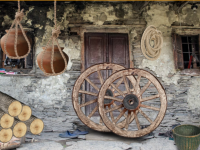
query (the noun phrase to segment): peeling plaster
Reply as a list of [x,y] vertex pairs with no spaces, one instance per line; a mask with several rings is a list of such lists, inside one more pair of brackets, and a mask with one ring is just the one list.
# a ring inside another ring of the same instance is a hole
[[2,22],[2,26],[5,26],[7,24],[12,24],[12,20],[13,21],[7,14],[5,17],[4,15],[4,21]]
[[134,29],[132,29],[131,32],[130,36],[133,43],[135,37],[137,37],[137,35],[138,35],[136,30]]
[[169,11],[169,7],[168,5],[164,6],[158,5],[160,4],[154,4],[156,5],[151,5],[150,10],[147,11],[146,13],[147,13],[145,17],[146,17],[147,25],[147,26],[151,25],[155,25],[157,27],[162,24],[163,25],[167,26],[171,26],[171,24],[170,24],[168,19],[167,12]]
[[[112,21],[116,19],[117,19],[117,18],[114,13],[114,9],[111,5],[111,7],[106,7],[103,5],[99,5],[95,4],[97,5],[87,5],[85,11],[85,12],[86,13],[82,14],[84,22],[85,21],[94,22],[95,25],[103,25],[104,21]],[[103,21],[101,17],[103,13],[104,16],[104,19]],[[105,17],[106,19],[106,20],[105,19]]]
[[53,16],[54,18],[53,13],[54,13],[53,9],[50,9],[47,13],[47,18],[50,18],[48,19],[53,20]]
[[[169,10],[169,6],[167,5],[161,5],[157,4],[155,5],[151,5],[151,9],[146,12],[145,17],[147,22],[147,26],[152,25],[156,26],[158,29],[158,30],[162,31],[163,37],[163,47],[162,47],[160,56],[157,60],[153,61],[145,59],[143,59],[142,64],[138,67],[141,68],[148,68],[156,73],[157,77],[161,77],[164,83],[168,85],[173,83],[177,85],[178,84],[177,82],[180,78],[181,77],[177,74],[176,73],[174,66],[174,60],[172,48],[171,31],[171,23],[175,21],[176,20],[176,16],[169,19],[169,16],[172,16],[176,13],[172,12],[170,14]],[[176,74],[170,78],[167,76],[170,74]]]
[[198,109],[200,112],[200,89],[199,91],[200,87],[200,78],[198,77],[193,77],[195,78],[191,78],[190,80],[192,84],[192,85],[188,91],[188,99],[187,99],[190,109]]
[[39,24],[35,24],[34,27],[37,28],[42,29],[44,27]]
[[[173,55],[172,51],[171,38],[169,37],[165,37],[164,40],[163,47],[161,51],[160,57],[157,60],[153,61],[145,59],[143,59],[142,64],[138,67],[141,68],[149,68],[151,70],[155,72],[157,77],[161,77],[163,81],[166,85],[172,84],[172,83],[177,85],[180,78],[180,76],[176,74],[176,71],[174,67]],[[170,77],[167,76],[170,74],[175,74],[174,76]]]
[[175,13],[175,11],[170,11],[166,12],[168,17],[168,21],[170,25],[179,19],[178,18],[178,17]]
[[42,44],[45,45],[46,45],[48,41],[52,35],[52,31],[53,27],[49,25],[46,25],[45,28],[45,32],[42,39]]
[[[66,73],[64,73],[62,74],[57,76],[53,76],[43,79],[37,81],[39,82],[35,83],[32,83],[30,79],[31,78],[11,78],[11,86],[10,86],[9,90],[14,91],[16,91],[11,94],[9,94],[13,97],[20,100],[26,97],[26,100],[24,100],[25,104],[29,99],[34,99],[35,103],[38,103],[42,98],[42,101],[46,101],[44,102],[49,105],[53,104],[53,100],[58,99],[62,99],[64,98],[60,96],[66,95],[66,84],[70,77],[70,75]],[[23,92],[27,90],[23,89],[26,87],[29,87],[34,90],[34,92],[30,92],[28,95],[26,92]],[[6,93],[8,93],[8,89],[5,89],[3,86],[0,90]],[[8,85],[8,80],[5,80],[5,78],[0,78],[1,83],[4,83],[2,82],[6,81]],[[12,84],[12,83],[16,83],[14,84]],[[39,100],[38,98],[39,96]]]
[[[191,5],[187,5],[182,9],[182,13],[179,14],[180,18],[180,19],[179,21],[186,24],[190,25],[199,26],[200,24],[200,19],[199,21],[200,15],[200,10],[198,9],[197,8],[196,13],[193,13],[193,10],[191,9]],[[198,6],[199,7],[200,7],[199,3]]]
[[32,20],[29,19],[26,23],[30,26],[31,24],[32,26]]
[[80,51],[81,44],[80,46],[80,40],[76,42],[75,43],[72,39],[68,39],[70,40],[66,41],[66,44],[65,51],[68,55],[69,53],[70,58],[73,59],[79,59],[80,61],[80,56],[81,52],[80,54],[81,49]]

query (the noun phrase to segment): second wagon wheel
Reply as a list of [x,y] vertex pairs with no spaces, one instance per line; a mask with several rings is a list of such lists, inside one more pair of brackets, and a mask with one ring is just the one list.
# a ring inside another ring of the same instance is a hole
[[[110,74],[115,72],[119,70],[125,69],[123,66],[115,64],[111,64],[103,63],[105,64],[100,64],[92,66],[86,69],[79,77],[75,83],[73,90],[72,96],[72,100],[74,108],[80,120],[89,127],[95,130],[100,131],[108,132],[110,131],[103,123],[100,116],[97,112],[98,112],[98,106],[97,101],[99,90],[105,79],[103,78],[102,73],[106,73],[105,72],[104,70],[108,70],[113,71]],[[112,96],[116,96],[113,93],[114,89],[109,87],[107,91],[107,95]],[[88,89],[84,89],[84,81],[85,81],[89,84],[90,84],[93,90]],[[85,99],[85,102],[80,100],[81,94],[83,94],[83,96],[91,96],[90,99]],[[93,76],[91,75],[95,76],[100,84],[98,84],[95,82],[91,80],[90,76]],[[85,110],[88,106],[92,107],[92,111],[88,113],[87,114]],[[112,101],[108,100],[106,100],[105,107],[110,103],[112,103]],[[97,115],[96,116],[96,117],[93,116]]]
[[[159,82],[153,75],[148,72],[144,70],[138,69],[126,69],[117,72],[113,74],[105,81],[100,90],[98,98],[99,112],[105,125],[113,132],[119,135],[126,137],[140,137],[145,135],[151,132],[156,129],[163,119],[166,111],[167,105],[167,100],[165,92],[162,86]],[[107,96],[106,93],[107,89],[111,86],[115,86],[114,82],[121,79],[124,79],[124,84],[126,91],[122,91],[118,89],[116,90],[120,96],[116,97]],[[118,105],[111,108],[105,108],[104,105],[105,98],[109,99],[114,101]],[[109,112],[113,112],[115,110],[120,108],[121,112],[112,119],[108,116]],[[125,119],[125,126],[121,128],[119,124]],[[135,77],[136,83],[130,82],[130,77]],[[124,114],[128,116],[124,118]]]

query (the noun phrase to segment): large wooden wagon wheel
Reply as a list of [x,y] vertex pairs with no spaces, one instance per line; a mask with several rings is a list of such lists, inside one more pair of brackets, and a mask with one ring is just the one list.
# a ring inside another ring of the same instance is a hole
[[[165,92],[162,86],[159,82],[153,75],[146,71],[139,69],[126,69],[117,72],[111,75],[104,83],[101,88],[99,92],[98,100],[99,108],[99,112],[105,125],[112,131],[117,134],[126,137],[140,137],[145,135],[156,129],[163,119],[166,111],[167,105],[167,100]],[[122,79],[124,80],[124,84],[126,91],[121,91],[118,89],[115,90],[118,92],[119,96],[117,97],[106,96],[106,92],[110,86],[116,88],[114,82]],[[115,106],[110,108],[104,108],[105,98],[115,101],[113,102],[119,104]],[[121,112],[116,116],[112,118],[108,116],[110,112],[112,112],[117,109],[121,109]],[[124,119],[126,120],[125,126],[118,127],[125,113],[128,116]],[[135,78],[136,82],[130,82],[131,76]],[[154,114],[154,120],[152,118],[150,114]],[[160,106],[152,106],[152,103]],[[146,124],[142,124],[141,122],[146,122]],[[142,89],[141,87],[142,84]]]
[[[100,131],[109,132],[110,130],[104,125],[100,116],[99,117],[96,121],[92,120],[93,116],[94,116],[95,112],[98,112],[98,102],[97,104],[98,99],[98,95],[100,88],[93,82],[89,79],[89,76],[94,73],[98,74],[99,82],[100,80],[101,86],[104,82],[104,80],[101,71],[104,70],[112,70],[112,74],[113,73],[119,70],[125,69],[123,66],[115,64],[111,64],[103,63],[105,64],[100,64],[92,66],[84,71],[79,77],[75,83],[73,90],[72,96],[72,100],[74,108],[80,120],[89,127],[95,130]],[[87,95],[91,95],[95,97],[94,99],[86,102],[80,100],[80,95],[83,94],[83,96]],[[95,93],[85,89],[81,86],[84,86],[84,81],[88,82],[95,90]],[[87,115],[84,109],[89,105],[93,105],[94,107],[94,109],[89,113],[91,114]],[[106,92],[110,96],[116,97],[113,94],[114,89],[110,87]],[[106,108],[109,104],[105,103],[104,105]],[[111,100],[107,100],[107,102],[109,101]],[[113,101],[109,102],[112,103]],[[116,86],[117,87],[120,85]]]

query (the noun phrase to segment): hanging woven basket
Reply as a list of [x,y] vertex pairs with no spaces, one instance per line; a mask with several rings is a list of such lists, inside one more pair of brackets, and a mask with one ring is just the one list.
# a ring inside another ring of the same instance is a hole
[[[12,57],[17,57],[14,49],[15,37],[15,29],[10,29],[10,33],[8,36],[8,30],[6,30],[7,34],[4,35],[1,39],[1,46],[4,53],[5,53],[5,55],[7,50],[7,54]],[[21,29],[18,29],[18,38],[16,48],[17,46],[17,52],[19,57],[21,57],[27,54],[29,50],[28,44],[25,38],[24,37],[24,36]],[[5,52],[5,48],[4,46],[5,42],[7,35],[8,37],[6,45],[6,50]],[[32,41],[31,38],[27,36],[28,39],[31,45]],[[26,30],[25,33],[27,32]]]
[[[59,47],[55,45],[54,48],[53,66],[53,68],[56,74],[57,73],[62,72],[65,68],[65,64],[64,59],[63,59],[61,54],[58,48]],[[44,69],[46,73],[53,73],[53,72],[51,68],[51,60],[52,50],[52,46],[48,46],[45,52],[45,57],[43,59],[43,69]],[[41,63],[42,59],[42,55],[44,54],[40,53],[39,53],[37,57],[37,62],[40,69],[42,70]],[[68,59],[68,55],[63,52],[64,55],[67,62],[68,64],[69,57]],[[62,51],[65,48],[61,48]],[[42,48],[45,50],[45,47]]]

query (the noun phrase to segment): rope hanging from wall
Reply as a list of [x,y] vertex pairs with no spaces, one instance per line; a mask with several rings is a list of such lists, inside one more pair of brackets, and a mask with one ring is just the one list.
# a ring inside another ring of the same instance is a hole
[[151,25],[147,27],[144,32],[142,36],[141,42],[141,46],[142,52],[145,57],[150,60],[155,60],[160,56],[161,50],[163,43],[163,41],[162,32],[156,29],[156,27],[152,25]]
[[[27,57],[31,50],[31,45],[29,40],[24,30],[22,24],[21,26],[21,22],[24,16],[23,9],[20,12],[20,0],[18,0],[18,10],[16,13],[15,18],[9,30],[5,36],[1,38],[1,45],[2,49],[7,56],[12,59],[19,59]],[[13,34],[15,34],[15,36],[10,35],[10,33]],[[18,26],[19,26],[21,30],[18,30]],[[14,45],[13,45],[12,41],[13,42],[14,40]],[[18,33],[20,34],[18,38]],[[15,29],[12,28],[15,26]],[[23,36],[21,35],[22,33],[23,35]],[[9,40],[9,44],[8,42]],[[26,44],[27,42],[27,46]],[[15,39],[12,39],[13,38]]]
[[[56,17],[56,0],[54,2],[54,28],[52,31],[52,35],[43,51],[37,56],[37,61],[40,68],[44,73],[45,75],[50,76],[55,76],[64,73],[67,67],[68,60],[68,56],[62,52],[62,50],[60,46],[59,45],[57,38],[58,38],[60,33],[59,25],[57,28]],[[46,51],[51,51],[50,62],[47,62],[43,60],[49,59],[47,55],[48,55],[48,52]],[[54,42],[56,42],[57,46],[58,47],[54,46]],[[60,53],[58,55],[58,49]],[[50,43],[52,44],[50,48]],[[58,58],[59,56],[59,60],[58,62]],[[59,69],[57,68],[61,68],[61,70]],[[57,51],[57,53],[56,53],[55,51]],[[54,53],[54,51],[55,52],[55,56]],[[61,57],[60,55],[61,53]]]

